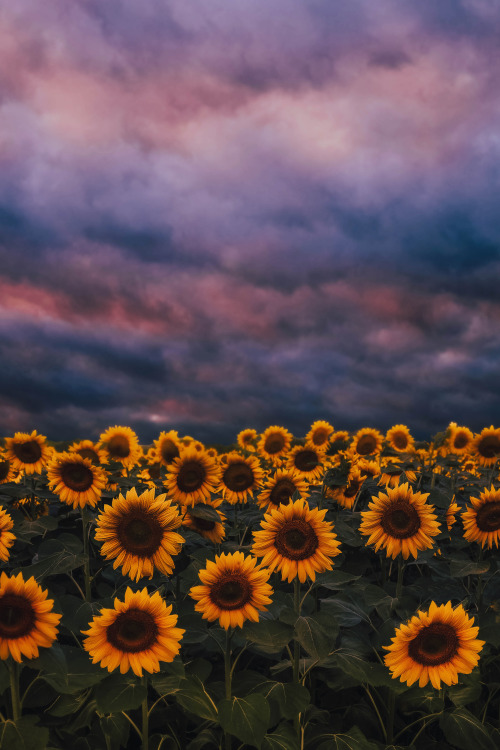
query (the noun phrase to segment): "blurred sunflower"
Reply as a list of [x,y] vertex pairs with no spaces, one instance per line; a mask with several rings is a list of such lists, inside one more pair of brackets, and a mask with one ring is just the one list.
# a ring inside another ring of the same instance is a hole
[[404,475],[406,481],[412,483],[416,481],[416,472],[409,468],[409,467],[405,469],[405,465],[396,457],[384,457],[381,461],[380,478],[379,476],[378,485],[394,487],[398,485],[402,476]]
[[47,465],[47,474],[49,487],[58,495],[61,500],[74,508],[88,506],[95,507],[107,482],[107,475],[104,469],[93,464],[89,458],[83,458],[77,453],[64,452],[59,454]]
[[457,454],[464,454],[468,452],[472,445],[474,438],[473,433],[466,427],[460,427],[455,423],[451,423],[448,429],[449,431],[447,442],[450,452]]
[[356,466],[359,470],[362,477],[367,478],[369,477],[374,478],[381,474],[381,468],[380,463],[376,460],[360,459],[357,461]]
[[400,424],[394,426],[387,431],[385,438],[391,448],[399,452],[409,452],[413,450],[414,446],[414,440],[410,433],[409,428],[405,425]]
[[386,488],[387,494],[380,493],[368,506],[370,510],[361,512],[362,521],[359,530],[361,534],[369,536],[367,545],[375,544],[375,553],[381,548],[386,549],[386,554],[394,559],[401,553],[406,560],[410,555],[417,559],[418,551],[433,547],[433,538],[439,534],[440,530],[433,507],[426,502],[429,493],[414,492],[406,483],[393,488]]
[[104,542],[101,549],[101,555],[108,560],[114,560],[113,568],[121,567],[124,574],[137,581],[144,576],[152,577],[156,568],[165,575],[170,575],[174,567],[173,555],[178,555],[185,539],[174,530],[181,526],[181,517],[176,507],[167,499],[165,494],[155,496],[155,490],[147,490],[138,497],[136,489],[132,488],[125,497],[121,494],[113,500],[112,505],[106,505],[102,513],[98,516],[95,540]]
[[326,450],[330,441],[331,436],[334,432],[334,427],[326,421],[318,420],[312,424],[310,429],[306,436],[306,442],[310,442],[317,448]]
[[460,506],[455,502],[455,498],[454,496],[448,507],[445,515],[447,527],[448,531],[450,531],[456,520],[456,513],[460,510]]
[[11,463],[13,470],[23,471],[26,475],[37,473],[41,473],[50,456],[51,451],[47,445],[45,436],[38,434],[34,429],[31,434],[19,432],[15,433],[14,437],[9,437],[5,439],[6,457]]
[[14,468],[12,460],[9,460],[4,454],[0,454],[0,484],[3,484],[15,481],[18,476],[18,471]]
[[482,547],[492,548],[493,544],[498,547],[500,528],[500,490],[495,490],[492,484],[490,491],[486,488],[480,493],[479,498],[471,497],[470,499],[471,507],[461,514],[464,528],[464,537],[469,541],[476,541],[480,543]]
[[257,430],[250,428],[248,428],[241,431],[237,436],[237,442],[239,446],[243,449],[253,452],[255,451],[255,445],[257,441],[258,435]]
[[164,482],[170,496],[177,502],[187,505],[193,505],[198,502],[204,502],[210,498],[212,493],[217,491],[220,483],[220,471],[216,462],[204,452],[197,451],[192,445],[181,451],[180,456],[169,465],[167,477]]
[[72,453],[76,453],[83,458],[88,458],[94,465],[107,464],[107,454],[99,445],[90,440],[82,440],[77,442],[72,443],[68,449],[68,452]]
[[57,626],[62,616],[52,612],[54,601],[47,598],[48,591],[42,589],[32,576],[25,582],[21,573],[16,576],[8,577],[4,571],[0,576],[0,659],[4,660],[11,656],[15,661],[20,663],[23,655],[29,659],[39,657],[39,647],[50,647],[57,636]]
[[337,453],[340,451],[345,451],[349,446],[350,441],[350,437],[349,432],[342,430],[333,432],[329,440],[327,452],[330,455]]
[[365,480],[358,467],[353,466],[350,471],[346,485],[342,487],[327,488],[326,492],[326,496],[335,500],[338,504],[347,509],[352,509],[357,496]]
[[494,465],[500,456],[500,429],[490,426],[490,428],[485,428],[475,437],[470,446],[470,451],[480,465],[488,467]]
[[324,520],[327,511],[309,507],[305,500],[300,499],[292,503],[275,508],[265,515],[261,525],[262,529],[253,533],[254,541],[251,552],[258,557],[263,557],[262,565],[281,571],[282,579],[290,582],[297,577],[302,584],[308,576],[314,582],[316,574],[331,569],[333,565],[332,558],[340,553],[340,545],[333,530],[333,524]]
[[312,442],[306,442],[305,445],[296,445],[287,455],[286,468],[290,470],[296,470],[300,477],[310,482],[321,479],[324,473],[324,453],[315,447]]
[[364,457],[365,456],[381,453],[383,437],[379,431],[371,428],[361,428],[355,435],[351,447],[352,452]]
[[131,669],[137,677],[142,677],[144,670],[150,673],[160,672],[160,662],[172,662],[179,652],[181,640],[186,630],[176,627],[178,616],[172,614],[172,605],[167,606],[157,591],[150,596],[145,588],[135,593],[127,586],[124,603],[115,597],[114,608],[103,608],[99,615],[94,617],[88,630],[81,632],[86,636],[83,642],[84,649],[88,651],[93,663],[99,663],[111,673],[119,667],[120,673],[124,674]]
[[245,503],[252,498],[254,491],[260,487],[264,473],[257,458],[253,456],[245,457],[237,452],[232,452],[224,456],[224,461],[221,465],[221,490],[224,499],[231,504],[240,503]]
[[224,525],[227,519],[225,515],[221,511],[217,510],[218,506],[222,503],[222,498],[214,500],[207,501],[206,505],[209,505],[215,509],[219,518],[219,521],[199,517],[191,514],[188,509],[190,507],[186,505],[182,521],[183,526],[190,529],[203,537],[216,544],[220,544],[223,540],[225,536],[225,530]]
[[418,681],[420,688],[424,687],[430,681],[435,689],[441,689],[441,681],[448,685],[458,684],[458,674],[470,674],[479,661],[479,654],[485,642],[477,639],[479,628],[474,625],[474,619],[469,617],[461,605],[453,609],[451,602],[438,606],[433,600],[427,612],[420,611],[407,622],[396,629],[391,645],[382,647],[389,652],[384,658],[385,664],[390,670],[394,679],[398,678],[409,686]]
[[278,507],[279,505],[288,503],[295,492],[299,492],[302,497],[306,495],[308,491],[308,486],[296,470],[284,469],[277,469],[271,477],[266,482],[263,489],[259,494],[257,498],[258,506],[263,509],[270,507]]
[[184,447],[178,435],[177,431],[173,430],[168,431],[170,432],[162,431],[159,436],[158,439],[154,441],[154,451],[156,456],[156,460],[164,466],[168,466],[174,459],[179,457],[181,449]]
[[27,519],[34,520],[40,517],[49,515],[49,504],[48,500],[31,497],[18,498],[12,501],[12,507],[19,509]]
[[16,537],[10,532],[14,525],[13,521],[11,517],[4,508],[0,507],[0,560],[7,562],[10,556],[10,548],[14,544]]
[[291,445],[292,435],[287,429],[279,426],[271,426],[266,429],[259,440],[257,448],[261,456],[265,459],[272,462],[279,461],[280,457],[287,453]]
[[141,456],[142,452],[137,435],[129,426],[115,426],[109,428],[103,433],[100,436],[99,446],[104,448],[109,460],[120,463],[127,469],[133,468],[138,462]]
[[240,551],[230,554],[222,554],[215,557],[215,562],[208,560],[205,569],[198,571],[201,584],[191,588],[189,594],[196,601],[195,610],[202,613],[202,618],[211,621],[218,619],[221,626],[227,630],[230,627],[242,627],[246,620],[257,622],[259,618],[259,611],[267,611],[267,605],[271,603],[272,589],[268,582],[270,571],[258,564],[256,558],[244,555]]

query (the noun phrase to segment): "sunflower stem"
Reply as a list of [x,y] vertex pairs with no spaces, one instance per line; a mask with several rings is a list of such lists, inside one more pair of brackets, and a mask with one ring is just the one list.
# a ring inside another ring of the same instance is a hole
[[[232,628],[229,627],[226,631],[226,636],[224,657],[225,671],[225,694],[226,700],[231,700],[231,679],[232,675],[231,664],[231,646]],[[224,733],[225,743],[225,750],[231,750],[231,743],[232,745],[231,736],[226,732]]]
[[148,700],[148,679],[145,674],[142,679],[143,684],[146,690],[146,695],[142,702],[142,750],[148,750],[149,744],[149,723]]
[[[294,639],[293,678],[293,682],[296,684],[300,684],[300,643],[296,638]],[[298,576],[294,580],[294,608],[297,619],[300,617],[301,607],[301,585]],[[294,719],[294,726],[300,741],[300,734],[301,730],[300,725],[300,712]]]
[[389,689],[388,706],[388,714],[387,731],[386,729],[387,736],[386,743],[389,744],[393,743],[394,729],[395,709],[396,699],[396,695],[393,690]]
[[396,589],[396,599],[398,603],[402,595],[403,587],[404,563],[400,556],[398,558],[398,571]]
[[88,512],[86,506],[81,508],[82,526],[83,540],[84,562],[85,595],[85,601],[91,601],[91,589],[90,566],[89,541],[89,536],[88,532],[89,520]]
[[12,709],[12,714],[14,722],[17,722],[21,716],[21,707],[19,685],[19,668],[17,663],[11,659],[7,659],[7,664],[9,672]]

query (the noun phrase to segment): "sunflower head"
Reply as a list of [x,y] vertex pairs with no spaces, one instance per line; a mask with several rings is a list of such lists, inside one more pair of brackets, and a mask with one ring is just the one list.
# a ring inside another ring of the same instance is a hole
[[208,561],[205,569],[199,571],[201,584],[190,589],[190,596],[196,601],[195,610],[202,613],[203,618],[212,621],[218,619],[221,626],[227,630],[230,627],[242,627],[247,618],[256,623],[259,619],[259,611],[267,611],[267,605],[271,603],[272,589],[268,582],[270,571],[258,564],[254,557],[244,556],[242,552],[215,556],[215,562]]
[[155,460],[162,464],[164,466],[168,466],[174,459],[178,457],[183,446],[176,430],[170,430],[169,432],[163,431],[159,435],[158,439],[154,441],[154,448]]
[[345,486],[333,488],[327,488],[326,496],[335,500],[338,504],[347,509],[352,509],[359,492],[366,478],[362,474],[358,466],[353,466],[350,471]]
[[477,639],[479,628],[474,625],[474,620],[468,616],[462,606],[452,608],[451,602],[438,606],[433,600],[427,612],[420,611],[405,624],[397,628],[391,646],[383,646],[389,652],[384,658],[385,664],[390,670],[394,679],[399,678],[409,686],[418,681],[419,687],[423,687],[430,681],[434,688],[441,689],[441,681],[448,685],[458,684],[458,673],[470,674],[479,661],[479,654],[485,642]]
[[308,486],[306,482],[295,469],[277,469],[268,479],[258,496],[257,501],[260,508],[264,509],[272,507],[277,507],[290,501],[295,492],[298,492],[302,498],[307,494]]
[[460,427],[452,422],[448,429],[448,435],[447,442],[450,452],[463,455],[467,453],[471,447],[474,439],[473,433],[466,427]]
[[254,453],[258,435],[257,430],[250,428],[246,428],[240,432],[237,436],[237,444],[243,449]]
[[433,507],[426,502],[429,493],[414,492],[407,482],[394,488],[386,487],[386,494],[380,493],[368,506],[370,510],[361,512],[362,521],[359,529],[361,533],[368,536],[367,545],[374,544],[376,553],[380,548],[385,549],[387,555],[394,559],[401,553],[406,560],[411,554],[416,559],[419,551],[433,547],[433,538],[439,534],[440,530]]
[[204,538],[216,544],[220,544],[223,540],[225,536],[225,530],[224,525],[227,520],[225,514],[216,509],[222,502],[222,497],[206,503],[216,510],[218,520],[211,518],[205,518],[199,513],[194,513],[205,506],[199,504],[193,507],[190,513],[190,506],[186,506],[182,521],[183,526],[195,532]]
[[186,631],[176,627],[177,615],[172,615],[172,605],[167,606],[158,592],[149,595],[146,588],[136,592],[127,587],[124,601],[114,599],[114,608],[102,609],[100,615],[93,618],[88,631],[81,631],[86,637],[82,645],[92,658],[93,663],[99,663],[110,672],[119,668],[122,675],[131,669],[137,676],[142,677],[144,670],[150,673],[160,672],[160,662],[172,662],[179,652],[181,639]]
[[485,488],[480,494],[479,498],[471,497],[470,500],[471,505],[466,511],[462,513],[462,518],[464,529],[464,537],[469,541],[476,541],[480,543],[482,547],[492,548],[493,544],[498,548],[500,533],[500,490],[494,489],[493,484],[489,490]]
[[6,512],[4,508],[0,507],[0,560],[7,562],[10,555],[10,550],[16,538],[11,532],[14,525],[13,521],[10,515]]
[[254,491],[260,487],[264,473],[257,458],[253,456],[246,457],[235,451],[225,455],[220,467],[221,473],[221,488],[224,499],[232,504],[239,502],[247,502],[253,495]]
[[168,474],[164,483],[172,499],[182,504],[191,505],[209,500],[212,494],[219,489],[220,473],[218,463],[205,452],[197,450],[193,445],[182,450],[179,457],[173,460],[168,469]]
[[13,461],[7,457],[5,453],[0,453],[0,484],[10,483],[15,480],[18,475],[18,471],[14,468]]
[[413,450],[414,446],[414,440],[409,431],[408,426],[400,424],[392,427],[386,434],[386,440],[392,449],[398,452],[409,452]]
[[329,444],[331,436],[334,432],[334,429],[330,423],[321,420],[317,420],[312,424],[310,429],[306,436],[306,442],[312,443],[315,448],[326,450]]
[[295,470],[302,478],[313,482],[321,479],[324,473],[324,452],[319,449],[311,442],[306,442],[305,445],[297,445],[287,454],[286,468],[290,470]]
[[109,460],[118,463],[122,464],[125,468],[130,469],[138,464],[142,452],[137,435],[129,426],[115,426],[108,428],[105,432],[100,435],[99,447],[104,449]]
[[362,457],[369,456],[380,453],[382,447],[383,435],[378,431],[371,428],[363,428],[357,432],[353,439],[352,446],[352,451]]
[[287,429],[279,426],[273,426],[267,428],[262,435],[258,443],[258,450],[260,455],[265,459],[272,462],[278,462],[283,455],[287,453],[291,445],[292,435]]
[[82,441],[75,442],[69,447],[68,452],[72,453],[76,453],[83,458],[88,458],[93,464],[98,465],[107,463],[107,454],[99,445],[90,440],[80,440]]
[[89,458],[84,458],[77,453],[62,452],[57,454],[47,467],[47,473],[49,485],[62,501],[75,508],[88,506],[95,507],[107,482],[107,473],[99,466],[94,465]]
[[26,474],[40,473],[43,469],[50,457],[51,451],[47,445],[45,436],[38,434],[34,429],[31,434],[18,432],[11,438],[6,438],[6,457],[11,463],[14,470],[22,471]]

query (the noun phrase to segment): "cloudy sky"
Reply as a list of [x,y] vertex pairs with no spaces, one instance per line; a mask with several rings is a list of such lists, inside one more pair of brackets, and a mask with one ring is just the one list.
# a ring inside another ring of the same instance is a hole
[[173,428],[206,441],[230,442],[241,428],[279,424],[302,436],[315,419],[328,419],[337,429],[386,428],[403,421],[423,440],[453,420],[477,430],[500,422],[500,257],[500,94],[500,7],[496,0],[85,0],[15,1],[0,10],[0,377],[1,434],[37,429],[53,439],[96,438],[109,425],[131,425],[144,443]]

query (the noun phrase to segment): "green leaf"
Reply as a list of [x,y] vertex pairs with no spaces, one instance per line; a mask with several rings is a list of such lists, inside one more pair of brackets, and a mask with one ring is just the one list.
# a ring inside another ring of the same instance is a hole
[[316,581],[318,586],[322,586],[331,590],[339,590],[343,588],[348,584],[360,578],[359,575],[352,574],[337,570],[334,570],[318,575]]
[[354,726],[346,733],[325,733],[325,741],[323,741],[317,746],[316,750],[378,750],[378,745],[368,740],[358,727]]
[[110,676],[105,679],[99,684],[95,690],[95,697],[97,709],[104,713],[117,713],[139,707],[147,694],[146,688],[137,676],[127,674],[123,675],[118,673]]
[[262,694],[270,704],[275,704],[278,711],[278,716],[287,719],[292,719],[298,714],[303,712],[308,707],[310,700],[310,696],[308,690],[302,685],[291,683],[284,683],[276,681],[264,680],[260,685],[256,685],[252,692]]
[[59,695],[47,711],[53,716],[62,717],[72,715],[78,712],[88,698],[86,692],[73,695],[63,694]]
[[281,722],[273,733],[265,735],[262,743],[261,750],[299,750],[299,746],[297,734],[291,725],[285,722]]
[[440,726],[448,742],[455,747],[461,750],[492,750],[497,750],[497,746],[490,735],[487,728],[467,710],[461,707],[450,713],[444,713],[440,720]]
[[111,750],[120,750],[120,748],[126,747],[130,731],[130,724],[126,717],[121,714],[106,716],[100,716],[100,724],[102,732],[109,742]]
[[450,575],[453,577],[463,577],[469,575],[486,573],[490,568],[490,561],[486,560],[479,562],[468,560],[452,559],[450,562]]
[[161,671],[152,675],[149,679],[152,685],[159,695],[167,695],[176,692],[179,688],[183,678],[185,677],[185,671],[184,666],[181,660],[177,658],[174,661],[162,667]]
[[65,573],[69,572],[83,565],[85,558],[83,554],[75,554],[72,550],[65,547],[64,543],[57,539],[50,539],[41,543],[38,549],[38,560],[31,565],[16,569],[14,573],[22,572],[24,579],[34,576],[38,581],[50,575]]
[[187,676],[181,681],[179,689],[175,695],[177,702],[185,709],[196,716],[213,721],[217,721],[218,717],[217,707],[211,697],[206,690],[204,685],[198,677],[194,676]]
[[339,626],[350,627],[359,624],[362,620],[369,621],[366,613],[355,603],[339,597],[320,600],[322,611],[327,612],[330,616],[334,617]]
[[191,516],[205,520],[214,521],[220,524],[220,518],[218,514],[216,509],[212,506],[207,504],[200,503],[193,506],[186,506],[186,512]]
[[243,698],[225,699],[219,702],[218,707],[220,723],[224,731],[236,737],[242,742],[260,749],[264,737],[268,726],[270,715],[269,705],[264,697],[258,694],[253,694]]
[[219,740],[216,734],[211,730],[211,729],[207,728],[198,733],[197,736],[190,742],[186,749],[187,750],[203,750],[207,747],[214,746],[219,749]]
[[58,525],[57,519],[52,516],[43,516],[32,521],[28,520],[24,520],[16,529],[16,538],[20,539],[24,541],[29,541],[32,537],[42,535],[47,531],[52,531],[56,529]]
[[302,616],[298,618],[295,624],[295,637],[313,659],[321,659],[327,656],[334,650],[336,638],[338,634],[338,627],[334,621],[324,613],[321,612],[314,615],[308,616]]
[[77,648],[54,643],[50,649],[44,649],[40,651],[40,656],[36,659],[31,660],[30,667],[41,670],[41,677],[59,692],[66,694],[72,694],[98,683],[106,677],[108,673],[97,665],[93,665],[88,654],[84,651]]
[[257,645],[259,649],[265,653],[272,654],[280,653],[286,647],[293,637],[293,627],[277,621],[269,620],[262,620],[256,623],[247,621],[242,631],[243,636]]
[[447,695],[456,707],[461,707],[471,703],[478,699],[481,695],[482,689],[480,681],[479,670],[475,670],[472,674],[462,676],[461,680],[462,684],[450,686],[447,690]]
[[364,659],[359,652],[345,648],[341,648],[335,652],[335,659],[338,666],[344,674],[348,675],[355,679],[359,684],[367,684],[375,687],[386,686],[397,692],[405,691],[407,686],[392,678],[388,668],[378,662],[369,662]]
[[15,722],[10,720],[0,725],[0,748],[5,748],[5,750],[45,750],[49,739],[49,729],[38,725],[38,716],[23,716]]

